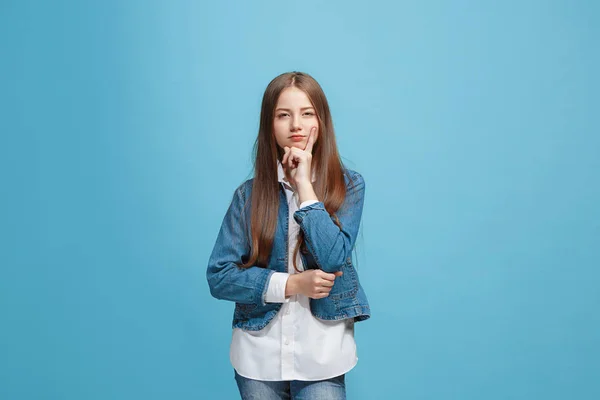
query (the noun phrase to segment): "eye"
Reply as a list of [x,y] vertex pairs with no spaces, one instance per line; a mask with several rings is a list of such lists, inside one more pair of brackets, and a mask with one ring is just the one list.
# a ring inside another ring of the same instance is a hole
[[314,116],[314,113],[312,112],[306,112],[305,115]]
[[276,116],[279,118],[281,118],[290,114],[286,113],[281,113]]

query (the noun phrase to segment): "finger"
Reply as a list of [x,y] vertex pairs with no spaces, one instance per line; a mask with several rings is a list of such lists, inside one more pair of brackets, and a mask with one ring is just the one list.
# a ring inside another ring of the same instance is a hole
[[316,137],[317,129],[317,127],[312,127],[304,151],[306,151],[312,154],[313,145],[314,145]]
[[294,148],[291,148],[290,150],[288,160],[287,158],[289,168],[291,169],[295,168],[294,163],[297,162],[297,157],[294,153]]
[[289,148],[290,147],[286,146],[284,148],[285,153],[281,161],[282,165],[285,165],[287,157],[289,156]]
[[330,281],[334,281],[336,276],[334,274],[328,273],[324,273],[320,276],[324,279]]
[[334,282],[329,280],[323,280],[320,285],[321,287],[325,287],[329,288],[333,286],[334,284]]
[[342,275],[343,275],[343,271],[337,271],[333,274],[337,276],[335,277],[338,277]]

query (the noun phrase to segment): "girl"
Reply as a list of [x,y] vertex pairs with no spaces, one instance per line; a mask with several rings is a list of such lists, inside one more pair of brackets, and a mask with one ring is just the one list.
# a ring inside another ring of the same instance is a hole
[[271,81],[263,96],[258,136],[255,145],[254,178],[247,180],[236,189],[224,219],[208,264],[207,277],[211,293],[216,298],[235,302],[230,358],[242,399],[345,399],[345,375],[358,361],[354,337],[354,323],[370,318],[370,309],[351,257],[360,224],[364,200],[365,182],[360,174],[344,167],[338,154],[329,107],[320,85],[308,74],[297,72],[283,73]]

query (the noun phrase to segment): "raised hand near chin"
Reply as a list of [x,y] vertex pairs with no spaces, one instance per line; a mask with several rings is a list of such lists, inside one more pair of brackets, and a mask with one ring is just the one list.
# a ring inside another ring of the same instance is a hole
[[285,152],[281,162],[288,180],[292,186],[296,187],[303,184],[311,184],[311,174],[312,152],[314,144],[316,140],[317,132],[317,127],[312,127],[304,150],[294,147],[285,146],[284,149]]

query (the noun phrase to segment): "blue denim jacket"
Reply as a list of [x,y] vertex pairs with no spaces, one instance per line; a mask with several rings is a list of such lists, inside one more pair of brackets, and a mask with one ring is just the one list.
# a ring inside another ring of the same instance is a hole
[[[251,250],[250,229],[250,205],[253,177],[241,184],[235,191],[233,198],[224,218],[209,260],[206,274],[211,294],[216,298],[236,302],[231,326],[251,331],[261,330],[273,319],[283,303],[268,303],[264,301],[270,276],[275,272],[288,272],[288,207],[285,190],[280,183],[280,203],[274,241],[267,268],[258,267],[240,268],[235,264],[247,261]],[[347,187],[346,199],[336,214],[342,226],[341,231],[320,201],[298,209],[293,216],[304,233],[308,251],[299,253],[306,269],[320,269],[329,273],[343,271],[342,275],[336,278],[329,296],[319,299],[310,299],[311,314],[321,319],[334,320],[353,318],[356,322],[370,318],[370,307],[352,260],[352,254],[361,220],[364,199],[365,185],[363,177],[357,172],[346,169],[345,180]]]

